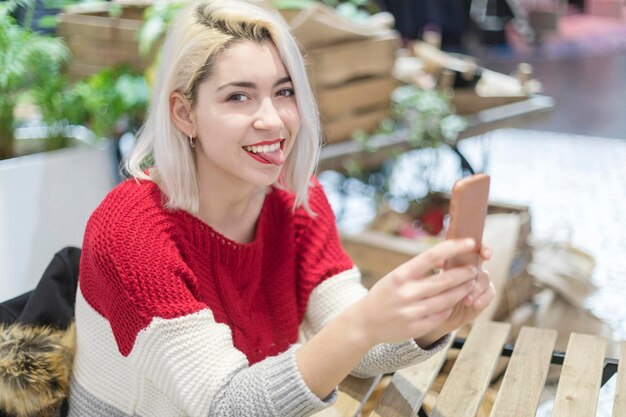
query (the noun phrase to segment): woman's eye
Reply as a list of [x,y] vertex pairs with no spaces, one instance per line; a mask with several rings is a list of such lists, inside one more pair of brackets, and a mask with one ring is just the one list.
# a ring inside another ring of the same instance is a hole
[[277,95],[280,96],[288,97],[296,95],[295,94],[295,92],[293,88],[286,88],[284,89],[280,89],[282,90],[278,91]]
[[227,101],[234,102],[244,102],[247,98],[247,96],[243,94],[239,93],[237,93],[229,96],[228,95]]

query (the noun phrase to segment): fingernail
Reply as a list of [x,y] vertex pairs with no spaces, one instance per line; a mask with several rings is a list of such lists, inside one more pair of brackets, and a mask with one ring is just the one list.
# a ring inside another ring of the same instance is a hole
[[475,246],[475,243],[473,239],[469,238],[464,240],[466,241],[464,242],[465,246],[470,247],[470,248]]

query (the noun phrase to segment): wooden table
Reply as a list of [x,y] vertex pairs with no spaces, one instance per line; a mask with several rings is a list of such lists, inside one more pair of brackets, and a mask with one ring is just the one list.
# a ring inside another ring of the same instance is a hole
[[[474,417],[479,409],[497,363],[501,357],[510,329],[509,323],[485,321],[474,324],[436,401],[430,417]],[[557,334],[555,330],[524,327],[518,336],[491,412],[491,417],[535,417],[541,394],[551,361]],[[606,340],[602,337],[572,333],[566,350],[556,393],[552,417],[594,417],[605,361]],[[378,399],[369,417],[411,417],[417,415],[425,396],[438,373],[446,357],[448,348],[424,362],[399,371],[393,375],[390,383]],[[345,417],[359,415],[361,408],[381,378],[363,379],[348,377],[340,386],[338,398],[334,406],[314,416],[319,417]],[[613,417],[626,417],[626,370],[619,366]],[[626,360],[626,341],[621,346],[620,362]]]

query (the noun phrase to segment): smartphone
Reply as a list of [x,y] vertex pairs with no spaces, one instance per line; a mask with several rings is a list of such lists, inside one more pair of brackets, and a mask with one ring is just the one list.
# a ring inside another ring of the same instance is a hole
[[479,266],[480,258],[480,249],[488,205],[488,200],[490,181],[490,176],[483,174],[477,174],[461,179],[455,183],[452,190],[449,208],[448,226],[445,239],[471,238],[476,241],[476,247],[473,252],[450,259],[445,263],[444,268],[450,268],[467,265]]

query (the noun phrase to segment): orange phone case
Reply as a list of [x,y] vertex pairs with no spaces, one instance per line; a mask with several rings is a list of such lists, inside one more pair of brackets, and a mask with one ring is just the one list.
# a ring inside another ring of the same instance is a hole
[[490,177],[484,174],[477,174],[457,181],[454,185],[452,191],[449,209],[449,218],[446,239],[471,238],[476,241],[477,246],[474,252],[451,259],[446,262],[445,268],[449,268],[466,265],[474,265],[478,267],[480,259],[479,255],[486,215],[487,214]]

